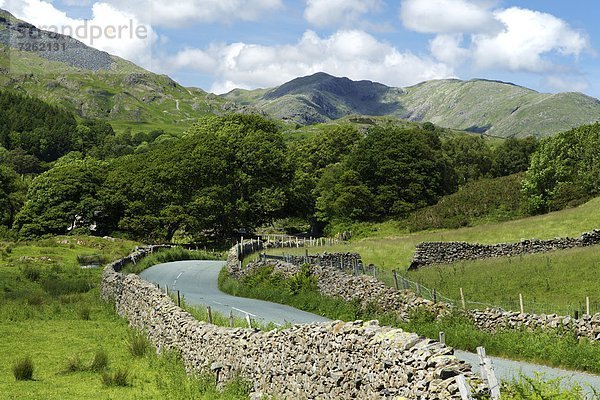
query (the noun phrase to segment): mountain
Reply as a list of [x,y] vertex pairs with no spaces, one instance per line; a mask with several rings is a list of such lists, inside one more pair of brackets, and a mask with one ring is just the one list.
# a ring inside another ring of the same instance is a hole
[[[50,103],[63,106],[80,116],[107,119],[118,129],[163,129],[167,131],[180,131],[191,124],[199,115],[222,112],[234,106],[216,96],[194,88],[185,88],[166,76],[154,74],[128,61],[90,47],[70,37],[37,29],[32,25],[19,20],[6,11],[0,9],[0,89],[11,89],[37,97]],[[25,51],[34,45],[38,46],[36,51]],[[38,49],[50,47],[49,51]]]
[[334,77],[322,72],[313,75],[295,79],[276,88],[250,91],[237,89],[222,96],[227,100],[254,107],[276,117],[303,125],[324,122],[353,114],[380,116],[391,116],[419,122],[428,121],[443,127],[502,137],[546,136],[600,120],[600,100],[578,93],[546,94],[505,82],[482,80],[463,81],[454,79],[429,81],[406,88],[396,88],[369,81],[353,81],[349,79]]

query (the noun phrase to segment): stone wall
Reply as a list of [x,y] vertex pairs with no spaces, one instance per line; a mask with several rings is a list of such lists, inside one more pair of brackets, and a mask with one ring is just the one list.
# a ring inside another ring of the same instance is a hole
[[[153,285],[134,275],[125,275],[118,272],[125,263],[134,261],[157,249],[150,247],[140,249],[127,258],[108,265],[103,272],[102,294],[105,299],[114,302],[118,313],[129,320],[131,325],[146,332],[159,351],[172,350],[179,352],[189,371],[216,372],[218,381],[224,382],[237,374],[253,382],[256,395],[268,394],[283,398],[312,399],[376,398],[439,399],[461,399],[454,377],[462,373],[479,393],[485,389],[471,371],[470,366],[453,356],[453,350],[439,343],[402,330],[379,326],[376,321],[335,322],[323,324],[298,325],[288,329],[263,332],[252,329],[233,329],[219,327],[195,320],[191,315],[175,305],[172,300]],[[245,243],[230,249],[227,263],[231,272],[242,274],[240,258],[258,244]],[[329,286],[326,279],[338,279],[337,274],[323,280],[323,285]],[[365,283],[377,286],[376,282]]]
[[464,242],[425,242],[418,244],[409,269],[416,269],[424,266],[436,264],[449,264],[461,261],[521,255],[547,252],[556,250],[595,245],[600,244],[600,230],[595,230],[591,232],[583,233],[579,238],[559,238],[548,240],[525,240],[515,243],[504,243],[492,245],[472,244]]

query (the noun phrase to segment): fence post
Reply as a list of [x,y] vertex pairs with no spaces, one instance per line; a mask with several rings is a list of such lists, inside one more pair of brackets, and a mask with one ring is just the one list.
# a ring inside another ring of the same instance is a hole
[[395,289],[397,290],[399,289],[397,273],[397,272],[395,269],[391,272],[393,272],[393,274]]
[[587,315],[591,315],[590,310],[590,299],[588,295],[586,298],[586,313]]
[[466,304],[464,294],[462,286],[460,289],[460,293],[462,308],[465,309],[466,309]]
[[437,293],[435,287],[432,291],[433,302],[436,303],[437,303]]
[[211,307],[209,306],[207,306],[208,323],[213,324],[213,320]]
[[234,319],[233,310],[230,310],[229,319],[230,327],[233,328],[234,326]]
[[248,328],[252,328],[252,320],[249,314],[246,314],[246,319],[248,326]]
[[485,347],[477,347],[477,353],[479,357],[479,362],[481,370],[481,375],[483,380],[487,382],[491,392],[491,396],[493,400],[500,400],[500,387],[494,371],[493,366],[490,359],[486,356]]
[[422,297],[420,282],[419,284],[417,281],[416,285],[417,295],[420,297]]
[[443,344],[447,343],[445,341],[445,332],[441,331],[439,333],[439,342]]
[[456,375],[456,380],[459,391],[461,395],[461,399],[464,400],[473,400],[472,394],[470,389],[466,381],[466,379],[464,375]]
[[177,290],[177,297],[178,307],[181,307],[181,301],[180,294],[180,290]]
[[372,273],[374,278],[376,278],[376,267],[374,264],[372,267]]
[[524,306],[523,297],[521,293],[519,294],[520,310],[521,314],[524,314]]

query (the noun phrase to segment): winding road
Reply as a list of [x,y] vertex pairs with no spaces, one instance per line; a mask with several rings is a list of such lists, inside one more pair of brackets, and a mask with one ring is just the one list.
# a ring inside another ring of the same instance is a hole
[[[232,310],[235,316],[245,317],[247,313],[255,320],[264,323],[272,322],[279,325],[287,323],[301,323],[324,322],[331,321],[326,318],[287,306],[258,300],[235,297],[221,292],[217,287],[218,275],[226,262],[220,261],[203,261],[193,260],[167,263],[156,265],[142,272],[140,276],[146,280],[174,290],[179,290],[188,304],[210,306],[214,310],[227,316]],[[577,383],[592,397],[594,390],[600,391],[600,376],[548,367],[494,357],[491,357],[498,378],[502,380],[509,380],[520,375],[534,377],[539,373],[546,379],[562,378],[564,384]],[[470,363],[475,371],[479,370],[477,355],[462,351],[456,350],[455,354],[460,359]]]

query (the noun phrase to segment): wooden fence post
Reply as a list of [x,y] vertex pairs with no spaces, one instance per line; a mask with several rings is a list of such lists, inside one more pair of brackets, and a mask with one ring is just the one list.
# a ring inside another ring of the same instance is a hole
[[248,326],[248,328],[252,328],[252,320],[249,314],[246,314],[246,319]]
[[421,289],[421,287],[419,283],[417,281],[416,286],[417,294],[420,298],[422,296]]
[[432,291],[433,301],[435,303],[437,303],[437,293],[435,287]]
[[395,289],[397,290],[399,289],[397,273],[397,272],[395,269],[391,272],[393,272],[393,274]]
[[462,286],[460,289],[460,293],[462,308],[465,309],[466,309],[466,304],[464,294]]
[[443,344],[447,343],[445,341],[445,332],[441,331],[439,333],[439,342]]
[[178,307],[181,307],[181,303],[180,292],[181,291],[177,290],[177,297]]
[[587,315],[591,315],[590,310],[590,300],[589,296],[587,297],[586,298],[586,313]]
[[479,362],[481,370],[481,375],[483,380],[487,382],[490,389],[492,400],[500,400],[500,386],[495,374],[491,360],[486,356],[485,348],[481,347],[477,347],[477,353],[479,357]]
[[524,314],[524,306],[523,297],[521,293],[519,294],[520,310],[521,314]]
[[234,319],[233,310],[230,310],[229,319],[230,327],[233,328],[234,326]]
[[464,375],[456,375],[456,380],[459,391],[461,395],[461,399],[464,400],[473,400],[472,394],[470,389],[466,381],[466,379]]
[[209,306],[207,306],[208,323],[213,324],[213,320],[211,307]]

